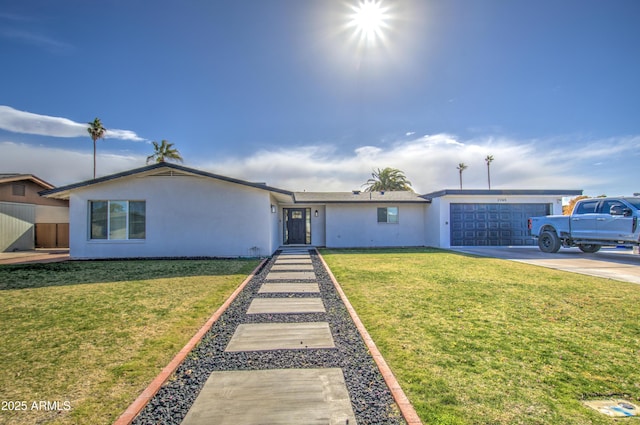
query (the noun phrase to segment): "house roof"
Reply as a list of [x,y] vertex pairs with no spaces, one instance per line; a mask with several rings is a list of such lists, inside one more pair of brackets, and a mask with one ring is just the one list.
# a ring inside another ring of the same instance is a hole
[[263,183],[255,183],[203,171],[171,163],[158,163],[114,174],[65,186],[39,192],[40,196],[63,199],[68,199],[70,192],[76,189],[92,186],[102,183],[121,179],[140,174],[166,176],[193,175],[210,178],[277,193],[292,196],[293,192],[271,187]]
[[8,173],[0,173],[0,184],[5,183],[15,182],[28,180],[33,182],[46,189],[51,189],[55,187],[53,185],[43,180],[32,174]]
[[454,195],[485,195],[504,196],[508,195],[517,196],[575,196],[582,195],[583,191],[581,190],[513,190],[509,189],[503,190],[475,190],[471,189],[463,190],[446,189],[441,191],[433,192],[428,194],[422,195],[422,197],[429,200],[440,197]]
[[[295,203],[429,203],[435,198],[453,195],[485,195],[502,196],[506,195],[525,196],[576,196],[582,194],[582,190],[457,190],[447,189],[422,195],[407,191],[395,191],[373,192],[360,191],[344,192],[293,192],[269,186],[264,183],[256,183],[211,173],[171,163],[158,163],[151,165],[56,188],[52,185],[30,174],[0,174],[0,183],[24,180],[31,180],[45,188],[39,194],[45,197],[61,199],[68,199],[71,191],[81,188],[87,187],[136,175],[172,176],[187,175],[195,175],[220,180],[267,191],[292,198]],[[287,197],[279,200],[286,202]]]
[[373,202],[380,203],[426,203],[430,202],[414,192],[403,191],[368,192],[362,191],[354,191],[350,192],[294,192],[295,203],[369,203]]

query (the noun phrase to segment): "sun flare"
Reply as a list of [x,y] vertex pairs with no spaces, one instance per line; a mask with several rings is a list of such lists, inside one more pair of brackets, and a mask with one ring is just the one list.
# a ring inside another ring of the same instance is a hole
[[359,36],[360,40],[366,42],[373,42],[384,39],[384,29],[388,28],[388,8],[382,6],[382,0],[361,0],[357,6],[352,6],[353,13],[350,16],[349,26],[354,28],[357,36]]

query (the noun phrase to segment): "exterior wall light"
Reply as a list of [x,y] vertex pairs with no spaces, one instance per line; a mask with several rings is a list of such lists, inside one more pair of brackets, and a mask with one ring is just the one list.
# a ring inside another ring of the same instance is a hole
[[314,214],[316,218],[317,216],[318,218],[319,213],[318,210],[315,210]]
[[276,207],[276,206],[272,204],[271,207],[271,213],[275,213],[277,212]]

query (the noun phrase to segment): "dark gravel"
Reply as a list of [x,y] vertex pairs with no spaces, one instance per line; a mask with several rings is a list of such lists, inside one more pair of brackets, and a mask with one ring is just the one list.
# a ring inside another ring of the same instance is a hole
[[[383,379],[321,262],[312,250],[311,255],[326,313],[279,315],[268,314],[252,315],[245,314],[252,299],[258,297],[292,297],[286,294],[257,294],[269,270],[277,258],[277,253],[248,284],[178,368],[174,376],[165,384],[134,421],[133,425],[152,424],[179,424],[186,415],[212,371],[296,368],[329,368],[338,367],[342,369],[358,424],[405,424]],[[253,352],[225,353],[224,350],[238,325],[244,323],[275,322],[295,322],[328,321],[336,347],[332,349],[282,350]],[[317,294],[296,294],[295,297],[317,297]]]

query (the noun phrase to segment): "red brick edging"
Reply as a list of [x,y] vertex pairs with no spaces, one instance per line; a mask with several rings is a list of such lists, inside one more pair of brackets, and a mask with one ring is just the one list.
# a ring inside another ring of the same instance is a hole
[[171,361],[137,398],[114,423],[113,425],[129,425],[159,390],[191,351],[200,341],[218,318],[222,315],[237,296],[264,265],[268,259],[264,259],[239,286],[224,303],[179,352]]
[[392,394],[393,397],[408,425],[423,425],[415,410],[401,388],[395,377],[359,318],[355,310],[349,301],[321,254],[316,250],[318,256],[322,262],[357,328]]

